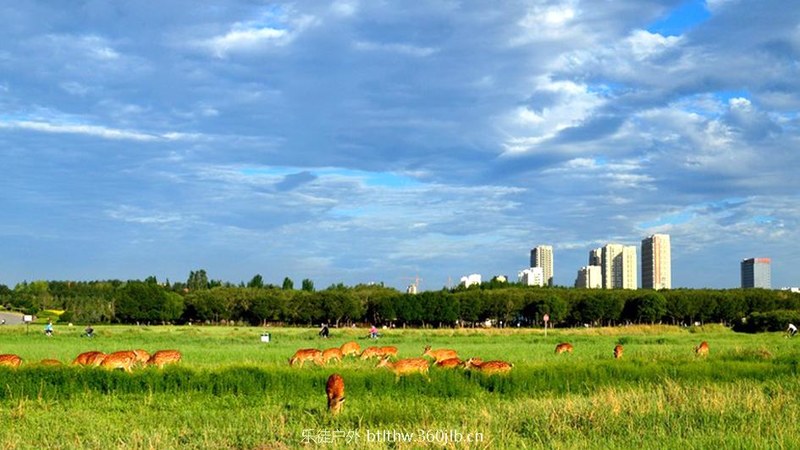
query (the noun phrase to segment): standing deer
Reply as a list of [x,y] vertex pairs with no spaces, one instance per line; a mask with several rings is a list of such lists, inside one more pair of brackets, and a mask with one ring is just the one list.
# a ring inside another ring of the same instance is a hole
[[344,356],[358,356],[361,352],[361,346],[356,342],[352,341],[344,344],[339,348]]
[[323,355],[322,351],[315,349],[298,349],[295,353],[289,360],[290,366],[294,366],[298,361],[301,368],[305,361],[309,360],[313,361],[316,365],[322,365],[323,363],[322,357]]
[[23,360],[18,356],[14,354],[2,354],[0,357],[0,366],[9,366],[14,368],[19,367]]
[[345,387],[343,378],[338,374],[335,373],[330,375],[326,384],[326,391],[328,402],[328,408],[332,415],[338,414],[343,406],[345,399]]
[[423,356],[428,356],[434,359],[437,363],[444,360],[448,359],[457,358],[458,356],[456,351],[451,349],[442,349],[432,350],[430,345],[427,345],[424,350]]
[[133,351],[136,357],[134,362],[144,365],[147,363],[150,358],[151,355],[146,351],[141,349],[135,349]]
[[624,349],[622,345],[618,344],[614,347],[613,355],[614,354],[614,359],[618,359],[622,358]]
[[136,354],[132,351],[117,351],[109,354],[105,356],[100,364],[101,367],[112,369],[122,369],[128,372],[132,372],[131,368],[136,361]]
[[331,348],[323,351],[322,354],[322,360],[323,364],[327,364],[331,360],[335,359],[341,362],[343,358],[343,352],[338,348]]
[[400,359],[394,363],[390,362],[390,356],[385,356],[376,367],[386,367],[395,373],[396,381],[399,381],[400,376],[416,373],[420,373],[430,380],[428,373],[429,368],[428,361],[424,358],[414,358]]
[[556,346],[555,351],[556,354],[566,353],[564,352],[572,353],[573,351],[573,346],[569,343],[564,342],[566,343],[560,343]]
[[72,363],[74,365],[95,366],[99,366],[103,359],[106,355],[102,352],[96,351],[90,351],[79,354]]
[[178,362],[182,360],[182,355],[180,351],[176,350],[159,350],[152,354],[147,362],[148,365],[155,365],[161,370],[165,365],[169,364],[173,364]]
[[697,356],[707,356],[709,353],[709,347],[708,342],[704,341],[694,348],[694,350]]

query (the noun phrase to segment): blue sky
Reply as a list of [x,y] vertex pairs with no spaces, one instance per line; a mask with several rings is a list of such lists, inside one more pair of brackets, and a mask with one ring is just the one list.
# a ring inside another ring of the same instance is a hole
[[261,273],[266,281],[313,279],[317,286],[379,282],[401,288],[419,274],[422,289],[437,289],[470,273],[515,275],[528,264],[530,247],[544,243],[555,247],[555,283],[570,286],[591,249],[612,242],[636,245],[650,233],[671,234],[674,287],[737,287],[742,258],[772,257],[774,287],[800,285],[800,180],[800,10],[780,1],[709,0],[549,1],[422,1],[310,0],[301,2],[229,1],[214,5],[183,0],[157,3],[85,1],[65,10],[60,2],[0,2],[5,25],[0,29],[0,284],[42,279],[186,279],[191,270],[205,269],[212,278],[239,283]]

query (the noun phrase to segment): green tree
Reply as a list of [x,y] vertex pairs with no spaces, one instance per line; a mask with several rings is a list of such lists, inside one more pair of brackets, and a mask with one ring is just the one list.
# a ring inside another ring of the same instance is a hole
[[285,290],[293,290],[294,286],[293,282],[289,277],[285,277],[282,284],[282,289]]
[[197,271],[191,271],[189,277],[187,281],[187,287],[190,291],[194,291],[201,290],[209,288],[209,282],[207,274],[204,269],[201,269]]
[[248,282],[247,287],[252,288],[263,288],[264,286],[263,277],[259,274],[257,274]]
[[302,291],[310,292],[314,292],[315,291],[314,282],[310,279],[307,278],[302,280]]

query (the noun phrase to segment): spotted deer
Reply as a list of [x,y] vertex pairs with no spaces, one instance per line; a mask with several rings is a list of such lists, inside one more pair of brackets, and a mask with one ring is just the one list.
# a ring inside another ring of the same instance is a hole
[[422,374],[423,375],[430,380],[428,376],[429,365],[427,360],[424,358],[413,358],[401,359],[393,363],[390,360],[390,356],[384,356],[383,358],[376,367],[386,367],[394,373],[398,382],[401,376],[416,373]]
[[434,359],[437,363],[444,360],[448,359],[457,358],[458,356],[456,351],[451,349],[442,349],[432,350],[430,345],[427,345],[424,350],[423,356],[428,356]]
[[397,357],[398,353],[398,351],[397,347],[393,346],[386,346],[382,347],[379,347],[379,351],[381,352],[381,356]]
[[450,358],[435,362],[435,365],[440,368],[453,368],[460,367],[464,365],[464,361],[456,357],[454,358]]
[[161,369],[166,365],[170,364],[174,364],[180,362],[182,358],[182,353],[177,350],[159,350],[152,354],[147,362],[148,365],[154,365]]
[[483,362],[477,361],[475,357],[470,359],[465,362],[465,368],[470,369],[474,369],[480,372],[488,375],[497,374],[506,374],[511,371],[513,364],[503,361],[496,360]]
[[342,409],[345,399],[345,387],[343,378],[338,374],[335,373],[330,375],[326,384],[326,391],[328,402],[328,408],[332,415],[338,414]]
[[318,365],[322,365],[323,363],[322,357],[323,355],[322,351],[315,349],[298,349],[295,353],[289,360],[290,367],[296,365],[294,364],[299,362],[299,366],[302,367],[305,361],[309,360],[313,362]]
[[135,362],[142,365],[145,365],[148,361],[149,360],[151,355],[146,351],[141,349],[135,349],[133,351],[136,357],[136,361]]
[[0,366],[9,366],[15,368],[21,366],[22,360],[18,355],[12,354],[0,354]]
[[136,362],[136,354],[132,351],[117,351],[109,354],[105,356],[100,364],[101,367],[112,369],[121,369],[131,373],[133,364]]
[[622,345],[619,344],[614,347],[613,353],[615,359],[619,359],[622,358],[624,349]]
[[361,352],[361,346],[356,342],[352,341],[344,344],[340,347],[341,353],[342,351],[343,356],[358,356]]
[[99,366],[105,356],[105,353],[97,351],[90,351],[79,354],[72,363],[74,365],[95,366]]
[[559,354],[567,352],[567,353],[571,353],[573,352],[573,348],[572,344],[568,343],[564,342],[566,343],[559,343],[555,348],[555,354]]
[[694,348],[694,350],[697,356],[707,356],[709,353],[709,347],[708,342],[704,341]]
[[323,364],[326,364],[332,360],[337,360],[341,362],[343,358],[343,354],[340,348],[331,348],[323,351],[322,354],[322,360]]
[[383,354],[382,353],[379,347],[372,346],[364,349],[361,353],[360,358],[363,360],[370,359],[374,357],[379,357]]

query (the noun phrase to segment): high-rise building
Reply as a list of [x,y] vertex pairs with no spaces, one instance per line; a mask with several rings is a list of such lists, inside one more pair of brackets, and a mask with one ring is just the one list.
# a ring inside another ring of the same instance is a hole
[[671,259],[670,236],[666,234],[654,234],[642,240],[641,245],[641,266],[642,288],[647,289],[671,289]]
[[520,283],[527,286],[544,286],[544,270],[540,267],[531,267],[523,270],[518,273],[518,278]]
[[751,258],[741,261],[741,288],[760,288],[771,289],[771,262],[770,258]]
[[591,266],[602,266],[602,247],[590,250],[588,265]]
[[553,286],[553,247],[548,245],[541,245],[532,249],[530,255],[530,267],[540,267],[543,269],[545,285],[549,286]]
[[602,276],[602,286],[606,289],[637,289],[637,271],[636,246],[626,246],[619,244],[608,244],[602,248],[602,262],[601,266]]
[[579,269],[575,283],[575,288],[582,288],[595,289],[602,288],[602,268],[598,265],[590,265],[582,267]]

